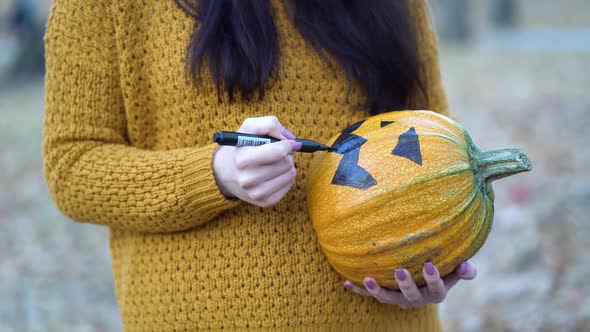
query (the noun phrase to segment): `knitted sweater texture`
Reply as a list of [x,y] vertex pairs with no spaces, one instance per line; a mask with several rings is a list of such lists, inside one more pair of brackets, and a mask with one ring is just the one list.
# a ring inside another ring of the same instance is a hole
[[[278,78],[267,89],[263,100],[228,102],[224,95],[219,103],[215,86],[206,71],[201,85],[188,84],[184,64],[185,51],[193,28],[193,20],[182,12],[172,0],[54,0],[45,38],[47,50],[46,105],[43,152],[46,178],[51,195],[62,212],[74,220],[108,226],[117,299],[125,331],[189,331],[201,329],[254,330],[276,329],[280,330],[439,331],[440,325],[436,306],[405,310],[354,294],[342,286],[343,279],[330,266],[319,248],[305,205],[305,178],[311,154],[296,154],[297,182],[285,198],[272,208],[264,209],[244,202],[227,200],[218,190],[212,168],[212,158],[217,146],[212,143],[212,134],[219,130],[236,130],[246,118],[273,115],[299,137],[324,141],[345,127],[370,115],[356,106],[365,100],[363,91],[355,81],[347,101],[347,75],[336,65],[330,65],[305,43],[290,21],[286,7],[278,0],[272,0],[281,53]],[[428,80],[429,109],[446,114],[447,107],[439,72],[437,44],[422,0],[412,0],[412,15],[417,27],[422,72]]]

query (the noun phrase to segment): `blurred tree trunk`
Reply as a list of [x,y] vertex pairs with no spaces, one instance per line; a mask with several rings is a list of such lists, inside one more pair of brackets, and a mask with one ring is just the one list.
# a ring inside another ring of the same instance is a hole
[[44,27],[41,23],[36,21],[33,13],[34,5],[32,0],[18,0],[12,14],[12,28],[18,39],[19,43],[19,48],[17,57],[12,69],[15,75],[28,75],[42,73],[44,70],[44,45],[43,41]]
[[470,36],[470,30],[468,17],[470,2],[469,0],[438,0],[437,8],[438,8],[440,16],[440,37],[446,41],[455,42],[466,42]]
[[516,0],[493,0],[489,2],[489,13],[492,23],[496,27],[507,28],[512,27],[516,24],[517,18],[517,5]]

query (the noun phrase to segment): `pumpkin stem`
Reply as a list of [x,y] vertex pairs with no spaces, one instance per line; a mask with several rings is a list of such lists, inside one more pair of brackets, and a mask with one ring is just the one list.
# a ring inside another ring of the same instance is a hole
[[532,166],[528,158],[520,148],[504,148],[495,150],[480,152],[476,154],[474,160],[479,170],[479,174],[488,182],[489,182],[519,173],[532,170]]

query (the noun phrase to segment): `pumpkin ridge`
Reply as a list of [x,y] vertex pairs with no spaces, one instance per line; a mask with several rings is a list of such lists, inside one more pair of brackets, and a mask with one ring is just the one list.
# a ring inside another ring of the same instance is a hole
[[[442,181],[445,177],[449,177],[459,175],[464,173],[473,172],[469,167],[457,167],[457,168],[441,173],[433,173],[419,177],[413,182],[406,187],[375,195],[370,205],[365,204],[361,206],[360,205],[340,212],[338,215],[338,220],[349,220],[359,213],[358,209],[366,209],[375,206],[381,206],[386,205],[392,201],[392,196],[397,197],[403,197],[405,193],[415,191],[417,186],[421,186],[433,181],[440,180]],[[338,222],[334,222],[329,225],[323,225],[322,228],[324,231],[328,229],[336,229],[340,226]],[[317,231],[316,225],[314,227]]]
[[[456,136],[456,139],[452,139],[457,142],[465,140],[467,144],[458,143],[459,146],[463,147],[467,150],[468,146],[472,140],[466,139],[467,133],[458,123],[451,119],[445,119],[445,122],[441,123],[440,120],[441,116],[439,114],[429,111],[419,111],[419,113],[423,113],[428,115],[432,115],[434,117],[419,117],[419,127],[426,127],[435,134],[439,134],[438,130],[439,131],[443,131],[451,136]],[[397,121],[402,124],[405,123],[403,119],[398,119]],[[422,128],[422,133],[424,133],[424,128]]]
[[491,221],[487,223],[479,222],[479,225],[483,224],[487,227],[480,227],[477,234],[474,238],[475,240],[472,247],[473,252],[468,255],[470,256],[464,259],[465,260],[471,258],[484,244],[487,237],[491,231],[493,224],[493,218],[494,214],[493,207],[493,201],[484,196],[482,199],[485,207],[482,211],[481,220],[485,220],[489,219]]
[[[340,252],[332,248],[334,247],[327,244],[321,243],[322,248],[325,250],[335,254],[340,254],[348,256],[360,256],[378,254],[384,253],[384,252],[396,249],[403,246],[413,244],[426,237],[424,236],[416,238],[414,241],[407,241],[398,237],[386,242],[380,242],[382,248],[387,248],[387,250],[374,252],[370,251],[356,254],[357,248],[362,248],[366,247],[366,244],[355,246],[346,246],[346,252],[344,247],[340,247]],[[468,198],[462,201],[463,203],[461,207],[451,218],[444,218],[446,219],[444,224],[449,226],[443,229],[441,228],[438,232],[431,235],[436,235],[444,230],[448,230],[453,226],[451,221],[462,215],[473,203],[480,193],[474,189]],[[453,173],[452,171],[440,177],[444,177],[454,175],[461,174],[462,172]],[[398,245],[391,247],[390,243],[394,243],[399,241]],[[433,179],[422,181],[417,184],[429,182]],[[355,210],[350,213],[354,214]],[[436,223],[440,225],[440,222]],[[405,236],[411,236],[411,234]]]
[[[482,246],[485,238],[482,239],[478,237],[482,232],[482,229],[490,228],[481,226],[485,224],[491,224],[491,222],[486,223],[487,217],[487,210],[483,209],[485,212],[476,215],[476,219],[464,220],[464,223],[470,223],[474,225],[467,232],[469,238],[477,240],[469,243],[465,242],[463,237],[460,232],[462,229],[465,231],[460,222],[449,223],[452,225],[447,228],[448,233],[446,237],[448,239],[456,239],[461,240],[459,245],[455,246],[454,249],[450,249],[446,256],[450,257],[454,257],[454,260],[447,262],[446,266],[451,266],[451,271],[445,271],[450,267],[440,266],[439,270],[442,275],[449,273],[458,265],[462,262],[472,257]],[[453,218],[455,220],[461,220],[462,217],[466,215],[473,215],[472,211],[477,211],[481,209],[482,205],[486,204],[485,200],[478,192],[474,197],[474,198],[461,213]],[[466,247],[472,250],[465,251],[465,247]],[[481,243],[476,241],[481,239]],[[454,244],[448,243],[452,246]]]
[[[465,150],[468,151],[468,147],[464,144],[447,135],[433,133],[433,134],[426,136],[433,136],[444,140],[450,142],[459,146]],[[424,134],[420,134],[421,136],[425,136]]]
[[[456,135],[455,133],[445,126],[442,126],[433,121],[424,120],[429,122],[427,128],[422,128],[420,127],[415,129],[420,139],[428,137],[440,137],[440,138],[455,144],[460,147],[469,152],[468,144],[461,142],[463,140],[468,141],[463,138],[467,134],[463,131],[460,130],[461,136]],[[378,132],[370,132],[368,133],[359,133],[358,137],[360,136],[366,139],[370,142],[374,142],[378,140],[374,137],[382,137],[382,134]],[[445,133],[441,133],[437,131],[437,129],[443,131],[443,129]],[[389,138],[381,138],[385,140]],[[425,125],[423,122],[421,125]],[[455,138],[453,136],[459,136]]]
[[[421,272],[422,265],[427,261],[432,261],[438,266],[441,276],[451,273],[457,265],[473,256],[473,255],[466,257],[463,246],[458,246],[453,250],[452,248],[444,257],[456,257],[453,261],[442,264],[428,257],[431,256],[438,256],[432,254],[433,249],[427,251],[421,250],[415,251],[419,254],[408,257],[401,261],[399,266],[394,268],[404,268],[410,271],[416,284],[420,286],[425,284]],[[331,255],[331,263],[338,272],[345,276],[353,275],[362,272],[365,276],[380,277],[384,280],[390,280],[390,285],[382,284],[382,286],[397,285],[394,278],[383,278],[384,275],[392,274],[393,267],[390,269],[383,266],[365,265],[361,264],[357,266],[351,266],[348,260],[349,267],[338,264],[338,259],[334,259],[335,257]],[[480,202],[474,205],[472,200],[455,218],[455,219],[470,213],[470,209],[478,210],[484,202]],[[447,238],[457,238],[456,231],[451,234],[447,234]],[[414,251],[412,247],[406,246],[404,251]],[[454,226],[458,226],[458,223],[452,223],[448,222]],[[355,281],[353,277],[348,277],[350,280]],[[437,251],[444,252],[442,248]],[[386,258],[381,257],[381,260],[386,260]],[[357,281],[362,285],[362,280]],[[485,220],[485,216],[482,216],[482,220]],[[475,198],[479,197],[476,193]],[[414,246],[419,245],[416,242]]]
[[456,168],[444,173],[432,173],[417,177],[414,181],[410,182],[407,186],[398,191],[394,190],[375,195],[375,202],[380,203],[388,197],[384,197],[392,194],[402,194],[407,191],[415,190],[415,186],[419,186],[431,181],[435,181],[435,180],[462,174],[465,173],[472,172],[472,169],[469,167],[458,167]]

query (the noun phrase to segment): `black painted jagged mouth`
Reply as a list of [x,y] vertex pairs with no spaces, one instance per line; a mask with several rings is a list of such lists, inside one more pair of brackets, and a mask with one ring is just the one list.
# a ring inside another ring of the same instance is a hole
[[360,148],[352,149],[343,154],[343,157],[339,164],[336,172],[332,180],[332,184],[353,187],[359,189],[365,190],[377,184],[377,181],[362,167],[358,165]]

